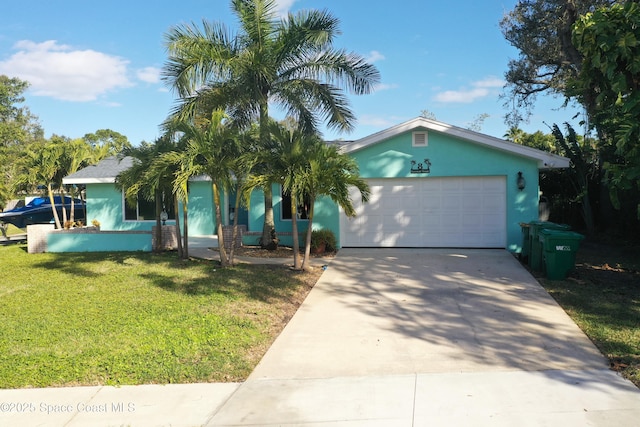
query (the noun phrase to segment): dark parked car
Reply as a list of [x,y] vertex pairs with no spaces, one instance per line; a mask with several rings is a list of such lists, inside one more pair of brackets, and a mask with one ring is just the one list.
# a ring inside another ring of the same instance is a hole
[[[54,223],[54,217],[50,201],[48,197],[36,197],[24,206],[6,211],[0,213],[0,223],[10,223],[19,228],[23,228],[30,224],[49,223]],[[82,200],[78,199],[74,199],[74,220],[84,220],[85,216],[85,209]],[[54,201],[60,220],[62,221],[62,200],[61,196],[55,196]],[[67,212],[67,216],[70,217],[71,207],[71,197],[65,195],[65,205]]]

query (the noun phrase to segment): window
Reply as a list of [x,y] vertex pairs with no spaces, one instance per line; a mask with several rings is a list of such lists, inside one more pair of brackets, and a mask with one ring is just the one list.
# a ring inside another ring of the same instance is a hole
[[412,145],[414,147],[427,147],[428,145],[428,135],[426,131],[423,131],[419,132],[413,132]]
[[[155,201],[150,201],[140,196],[138,196],[136,204],[133,205],[124,200],[125,220],[128,221],[156,221],[155,208]],[[163,204],[164,209],[167,213],[169,219],[175,219],[175,211],[171,197],[164,197],[165,201]],[[123,200],[124,198],[124,192],[123,194]]]
[[[282,199],[281,200],[281,215],[283,220],[292,220],[291,203],[291,197],[289,193],[281,190]],[[310,204],[309,198],[305,196],[302,201],[298,201],[298,205],[297,209],[298,219],[308,219]]]

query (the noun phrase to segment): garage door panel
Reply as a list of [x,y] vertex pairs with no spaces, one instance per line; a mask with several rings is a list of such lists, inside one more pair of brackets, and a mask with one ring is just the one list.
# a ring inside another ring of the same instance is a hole
[[506,177],[451,177],[447,178],[368,179],[371,194],[369,203],[362,204],[357,189],[353,189],[352,196],[358,217],[349,220],[343,214],[341,218],[341,240],[343,246],[390,247],[504,247],[506,240]]

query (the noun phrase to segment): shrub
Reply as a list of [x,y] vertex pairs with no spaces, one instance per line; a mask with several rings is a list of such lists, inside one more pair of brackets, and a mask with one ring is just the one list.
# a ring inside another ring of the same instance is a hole
[[316,249],[323,244],[325,244],[325,251],[336,251],[336,240],[335,236],[331,230],[327,229],[321,229],[319,230],[313,230],[311,236],[311,248]]

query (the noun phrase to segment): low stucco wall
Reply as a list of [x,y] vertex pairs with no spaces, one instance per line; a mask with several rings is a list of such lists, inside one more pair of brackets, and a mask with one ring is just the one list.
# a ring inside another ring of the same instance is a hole
[[84,229],[56,230],[50,232],[47,236],[47,252],[103,252],[126,251],[141,251],[150,252],[152,249],[152,235],[151,231],[101,231],[89,227]]
[[29,254],[40,253],[47,252],[47,248],[48,234],[54,231],[56,225],[52,224],[35,224],[27,226],[27,250]]

